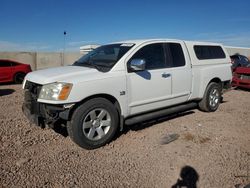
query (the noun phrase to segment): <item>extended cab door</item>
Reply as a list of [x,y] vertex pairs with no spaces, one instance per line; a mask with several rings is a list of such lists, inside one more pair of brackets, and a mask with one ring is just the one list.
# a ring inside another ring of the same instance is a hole
[[[172,91],[171,70],[167,68],[165,56],[164,43],[155,43],[151,44],[148,44],[140,48],[130,59],[127,64],[128,68],[127,80],[128,102],[128,107],[130,115],[148,111],[155,109],[164,107],[169,105],[172,103],[167,99],[171,98]],[[134,59],[144,59],[146,62],[146,70],[142,71],[135,72],[130,70],[129,62]]]
[[167,42],[169,43],[165,43],[165,49],[167,65],[169,67],[169,71],[171,71],[172,87],[172,97],[171,101],[175,104],[177,104],[182,103],[187,101],[191,93],[192,83],[192,73],[191,64],[187,50],[186,46],[185,46],[184,42]]

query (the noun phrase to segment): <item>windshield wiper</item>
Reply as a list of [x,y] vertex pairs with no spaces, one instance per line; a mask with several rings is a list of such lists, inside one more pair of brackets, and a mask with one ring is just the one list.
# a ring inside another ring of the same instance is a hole
[[110,68],[116,63],[112,62],[107,63],[99,62],[94,63],[98,66],[109,68]]
[[99,72],[101,67],[100,66],[95,64],[91,61],[87,61],[83,63],[79,63],[80,66],[85,66],[94,68],[98,70]]
[[88,57],[88,59],[84,61],[80,61],[80,63],[78,60],[74,62],[75,63],[72,65],[78,66],[82,66],[91,67],[97,69],[97,70],[102,72],[104,71],[103,68],[108,68],[110,67],[104,64],[103,63],[99,64],[96,62],[90,59],[90,57]]
[[99,71],[100,71],[100,65],[99,67],[96,63],[95,65],[93,61],[88,61],[87,64],[90,65]]

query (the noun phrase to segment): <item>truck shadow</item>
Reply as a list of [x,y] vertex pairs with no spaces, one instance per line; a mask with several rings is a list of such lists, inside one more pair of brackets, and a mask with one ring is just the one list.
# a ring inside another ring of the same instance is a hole
[[57,133],[65,137],[69,136],[68,135],[68,132],[66,126],[66,122],[61,121],[57,121],[57,123],[56,121],[52,129]]
[[149,71],[145,70],[146,71],[142,71],[136,72],[136,74],[147,80],[151,80],[151,73]]
[[180,176],[181,179],[178,178],[176,183],[174,185],[173,184],[171,188],[178,188],[182,187],[191,188],[196,188],[197,186],[196,184],[199,179],[199,176],[197,172],[193,167],[189,166],[185,166],[181,169]]
[[134,131],[136,131],[148,128],[154,125],[170,120],[181,117],[193,114],[194,113],[196,113],[192,110],[188,110],[190,111],[181,112],[183,113],[178,113],[170,115],[165,116],[160,118],[154,119],[147,121],[146,121],[142,123],[138,123],[133,125],[127,126],[125,124],[124,129],[122,132],[122,134],[123,134],[131,130]]

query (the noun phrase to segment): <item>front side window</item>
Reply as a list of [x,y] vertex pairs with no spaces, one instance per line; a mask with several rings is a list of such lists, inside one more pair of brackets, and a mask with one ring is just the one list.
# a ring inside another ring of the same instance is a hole
[[125,43],[127,44],[113,44],[101,46],[95,49],[87,54],[83,56],[72,65],[75,66],[85,66],[95,68],[100,71],[103,72],[108,72],[123,56],[129,50],[135,45],[133,44],[129,44]]
[[163,44],[161,43],[156,43],[154,44],[150,44],[146,46],[143,47],[136,52],[132,57],[129,62],[133,59],[144,59],[146,62],[146,69],[149,70],[165,68],[166,66],[165,62]]

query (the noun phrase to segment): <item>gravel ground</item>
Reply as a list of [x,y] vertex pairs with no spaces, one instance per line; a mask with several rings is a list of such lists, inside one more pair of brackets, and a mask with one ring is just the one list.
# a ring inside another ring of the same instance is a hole
[[[250,156],[250,91],[233,90],[224,94],[224,101],[215,113],[205,113],[194,110],[175,116],[166,117],[165,119],[146,123],[142,125],[134,125],[127,128],[111,143],[99,149],[89,151],[82,149],[73,143],[69,137],[65,137],[49,129],[41,129],[30,124],[21,112],[21,106],[23,99],[23,92],[20,85],[0,85],[0,92],[0,164],[0,187],[119,187],[171,187],[176,184],[183,185],[187,179],[190,184],[195,184],[199,187],[224,188],[241,187],[250,183]],[[179,134],[178,139],[165,145],[166,137],[172,134]]]

